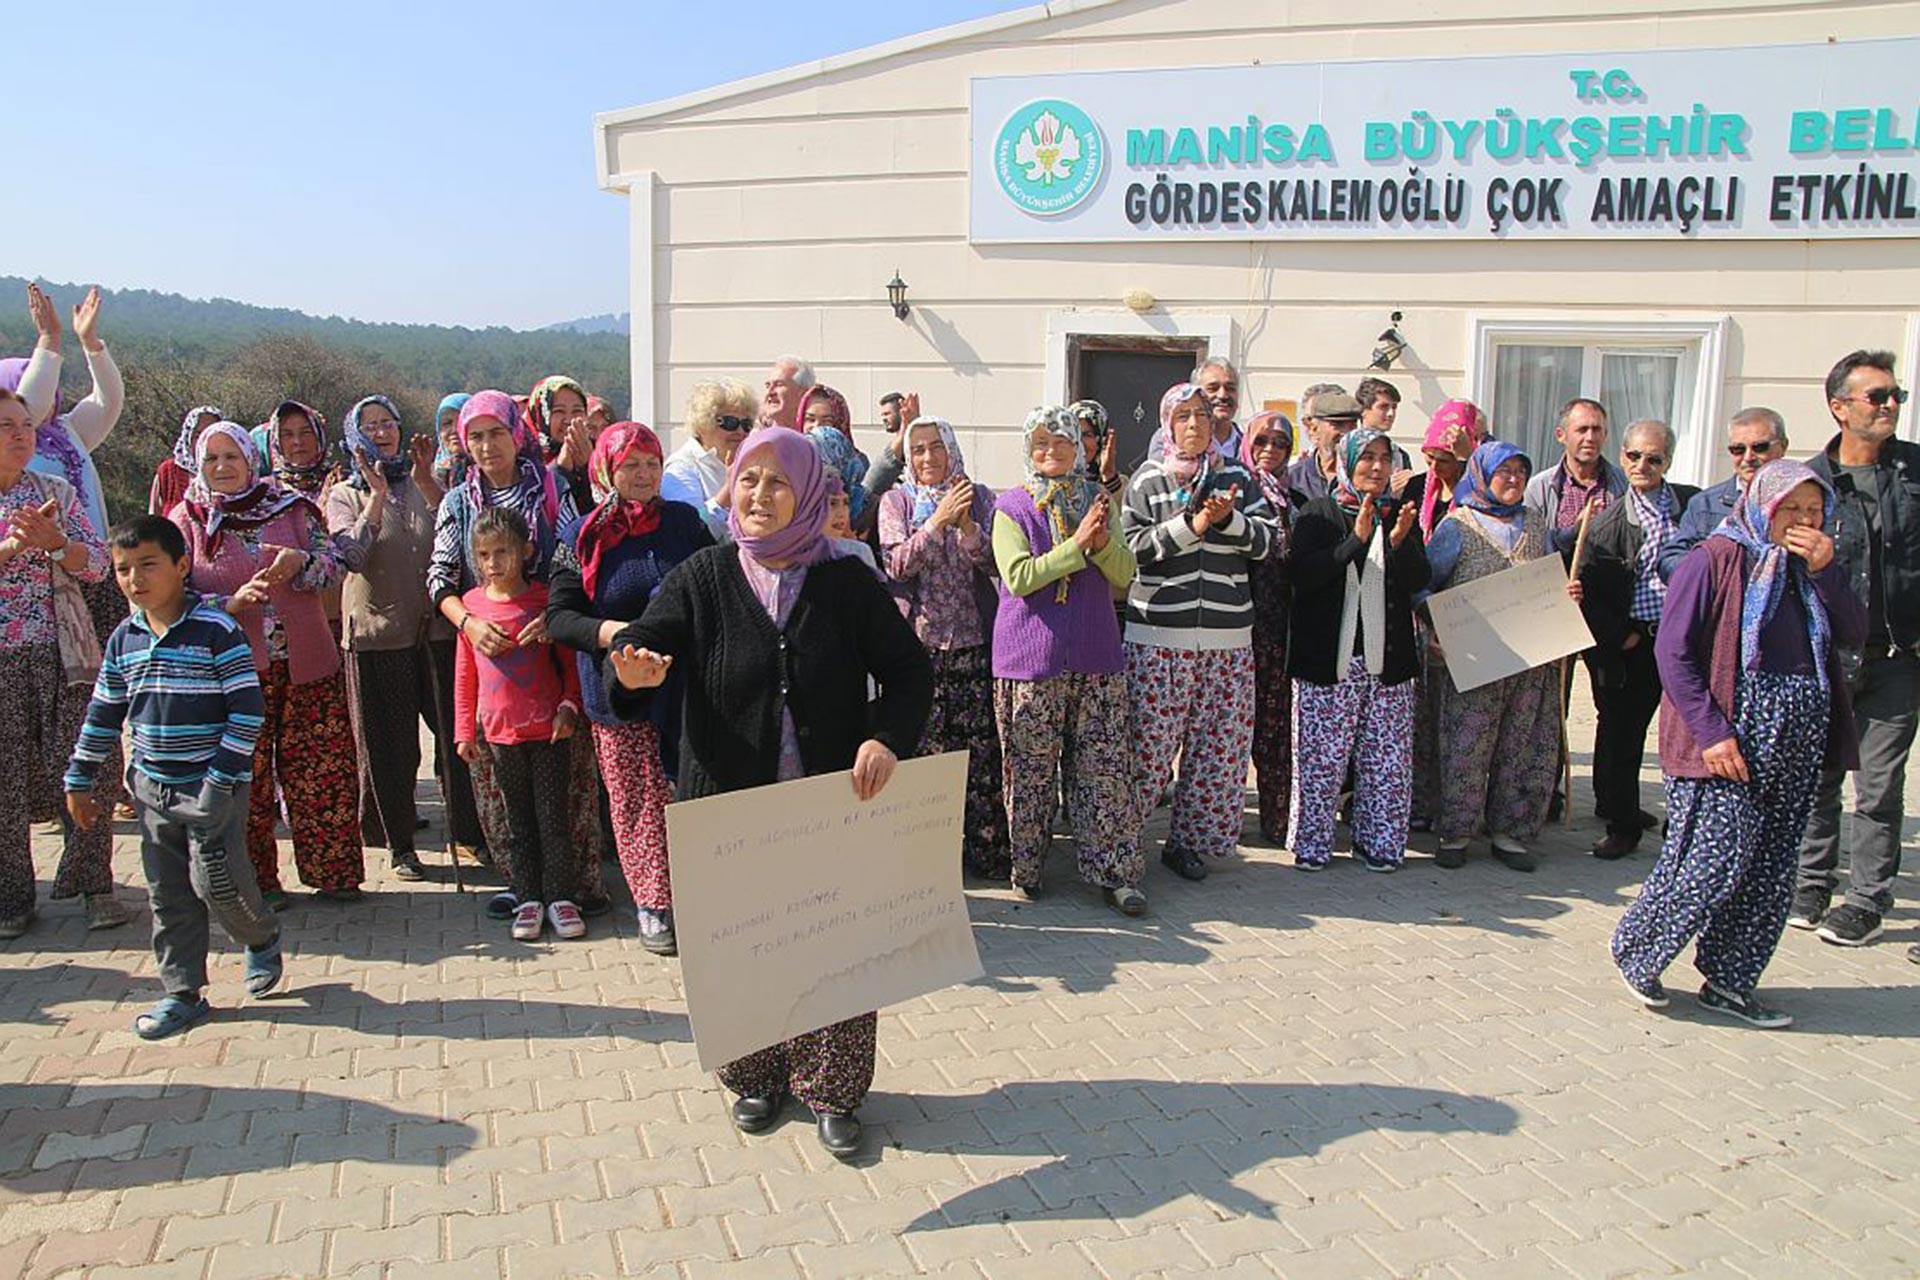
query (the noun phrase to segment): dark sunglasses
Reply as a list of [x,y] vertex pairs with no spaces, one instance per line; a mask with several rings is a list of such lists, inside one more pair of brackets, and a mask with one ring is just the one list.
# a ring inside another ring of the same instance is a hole
[[1858,396],[1844,397],[1849,400],[1862,400],[1877,408],[1884,407],[1891,401],[1894,405],[1903,405],[1909,400],[1909,393],[1906,389],[1897,387],[1887,388],[1878,388]]
[[1280,437],[1263,434],[1254,437],[1251,442],[1251,447],[1255,449],[1264,448],[1274,448],[1285,450],[1290,448],[1289,442]]
[[1772,451],[1776,441],[1770,439],[1751,444],[1739,443],[1729,443],[1727,448],[1730,455],[1737,458],[1745,456],[1749,452],[1759,455],[1764,455]]
[[1625,450],[1624,455],[1628,461],[1636,463],[1644,461],[1655,466],[1664,466],[1667,460],[1663,454],[1631,450]]
[[725,415],[716,415],[714,421],[724,431],[733,431],[746,432],[751,430],[753,423],[751,418]]

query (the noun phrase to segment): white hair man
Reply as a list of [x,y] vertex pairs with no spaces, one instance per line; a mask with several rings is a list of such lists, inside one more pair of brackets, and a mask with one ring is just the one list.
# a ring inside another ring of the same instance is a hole
[[797,430],[800,401],[805,392],[817,385],[818,379],[812,366],[799,356],[783,355],[774,360],[765,380],[759,415],[763,425],[778,425]]

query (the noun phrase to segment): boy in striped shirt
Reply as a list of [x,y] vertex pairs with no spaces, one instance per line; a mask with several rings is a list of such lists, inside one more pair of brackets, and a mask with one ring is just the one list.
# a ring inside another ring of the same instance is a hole
[[116,582],[133,609],[106,642],[98,680],[64,780],[69,813],[83,830],[104,817],[92,793],[94,779],[125,724],[131,727],[128,788],[141,825],[143,868],[150,887],[153,946],[166,995],[133,1025],[141,1038],[158,1039],[182,1031],[212,1012],[206,997],[210,913],[246,951],[244,982],[255,998],[273,992],[283,977],[279,924],[263,905],[246,851],[245,832],[254,745],[263,721],[263,701],[247,637],[231,616],[186,588],[191,565],[182,533],[171,521],[147,514],[116,526],[107,537]]

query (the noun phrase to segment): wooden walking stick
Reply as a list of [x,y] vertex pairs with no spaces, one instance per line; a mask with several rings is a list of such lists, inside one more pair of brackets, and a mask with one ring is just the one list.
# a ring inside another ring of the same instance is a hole
[[[1571,663],[1574,657],[1570,654],[1559,661],[1559,714],[1560,746],[1562,754],[1562,827],[1571,827],[1573,807],[1572,767],[1569,734],[1567,725]],[[1579,567],[1587,537],[1594,504],[1590,500],[1581,514],[1568,573],[1569,582],[1577,580]]]

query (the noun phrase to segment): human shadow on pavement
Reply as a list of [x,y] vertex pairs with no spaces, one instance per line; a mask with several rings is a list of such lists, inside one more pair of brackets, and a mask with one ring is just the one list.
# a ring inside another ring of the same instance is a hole
[[0,1201],[18,1195],[123,1189],[197,1178],[282,1170],[351,1159],[438,1168],[474,1148],[480,1135],[471,1125],[356,1098],[337,1097],[302,1088],[216,1087],[193,1084],[0,1084]]
[[[1123,1079],[1088,1082],[1014,1082],[977,1094],[954,1097],[872,1097],[862,1113],[883,1126],[900,1149],[962,1155],[1051,1157],[1046,1164],[968,1189],[908,1224],[907,1231],[933,1231],[982,1220],[1003,1220],[1030,1212],[1070,1218],[1108,1219],[1120,1203],[1128,1214],[1146,1213],[1186,1194],[1197,1195],[1225,1212],[1276,1220],[1280,1207],[1234,1184],[1235,1177],[1274,1161],[1310,1156],[1336,1140],[1367,1132],[1507,1134],[1519,1122],[1515,1108],[1491,1098],[1385,1084],[1268,1084]],[[1177,1178],[1135,1177],[1161,1157],[1178,1163]]]
[[280,997],[247,1006],[250,1016],[295,1027],[340,1027],[370,1034],[414,1036],[464,1040],[495,1040],[530,1036],[536,1038],[585,1038],[605,1036],[647,1042],[691,1042],[690,1022],[682,1012],[656,1012],[640,1006],[577,1004],[537,999],[493,998],[438,998],[391,1002],[345,982],[301,983],[296,979]]

